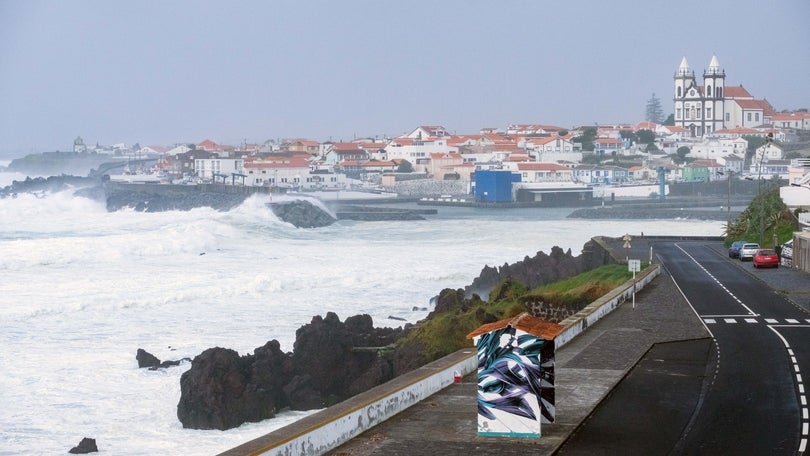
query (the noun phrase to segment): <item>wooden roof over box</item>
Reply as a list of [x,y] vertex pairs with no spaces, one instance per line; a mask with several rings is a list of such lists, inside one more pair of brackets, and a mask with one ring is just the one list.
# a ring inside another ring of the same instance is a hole
[[566,328],[561,325],[535,317],[526,312],[517,316],[482,325],[477,329],[468,334],[466,338],[471,339],[486,333],[502,329],[510,326],[514,328],[547,340],[552,340]]

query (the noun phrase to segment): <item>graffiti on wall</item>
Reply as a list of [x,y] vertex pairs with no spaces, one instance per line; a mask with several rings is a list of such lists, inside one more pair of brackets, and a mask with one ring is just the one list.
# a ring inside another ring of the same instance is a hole
[[496,435],[540,437],[540,422],[552,423],[555,417],[554,394],[554,343],[516,329],[511,326],[481,335],[477,342],[478,356],[478,432],[483,435]]

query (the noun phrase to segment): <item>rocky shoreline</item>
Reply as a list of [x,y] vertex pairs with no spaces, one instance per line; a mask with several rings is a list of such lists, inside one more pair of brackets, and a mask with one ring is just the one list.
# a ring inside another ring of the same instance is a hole
[[[323,316],[314,316],[311,322],[297,329],[292,353],[281,352],[279,341],[272,340],[254,350],[253,354],[241,355],[231,349],[215,347],[206,350],[191,361],[191,368],[181,376],[181,396],[177,409],[178,418],[184,427],[198,429],[228,429],[242,424],[272,418],[281,409],[308,410],[330,406],[421,366],[443,355],[427,350],[427,342],[419,337],[405,337],[421,327],[425,322],[443,315],[469,312],[482,301],[477,292],[488,293],[502,283],[521,282],[532,287],[561,280],[614,261],[609,253],[594,240],[586,244],[581,255],[576,256],[555,246],[549,254],[540,252],[521,261],[496,268],[484,267],[480,275],[466,289],[443,289],[434,301],[436,307],[423,321],[397,328],[375,328],[369,315],[354,315],[341,322],[337,314],[330,312]],[[473,312],[479,324],[495,321],[494,317],[486,312]],[[547,309],[539,309],[545,315],[557,315]]]

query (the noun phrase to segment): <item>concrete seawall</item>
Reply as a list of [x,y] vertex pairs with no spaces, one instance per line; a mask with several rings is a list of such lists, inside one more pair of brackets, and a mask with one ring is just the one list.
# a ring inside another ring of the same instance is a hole
[[[475,371],[477,367],[476,349],[472,347],[456,352],[333,406],[309,416],[297,422],[236,447],[220,455],[227,456],[268,455],[319,455],[339,446],[356,436],[402,411],[453,383],[455,374],[466,375]],[[660,267],[654,264],[637,274],[635,280],[631,279],[561,323],[566,328],[555,340],[557,349],[568,343],[622,304],[633,298],[633,293],[639,291],[660,274]],[[616,257],[606,242],[600,238],[595,238],[599,247],[605,250],[619,262],[623,260]]]

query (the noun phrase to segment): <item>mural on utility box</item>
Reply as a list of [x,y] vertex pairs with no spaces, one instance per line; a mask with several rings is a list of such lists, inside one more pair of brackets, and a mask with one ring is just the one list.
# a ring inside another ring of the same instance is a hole
[[[476,339],[478,354],[478,435],[497,436],[540,437],[540,422],[551,423],[555,420],[554,365],[554,338],[562,328],[558,325],[523,314],[515,318],[485,325],[467,336]],[[542,327],[542,336],[535,334],[538,327]]]

